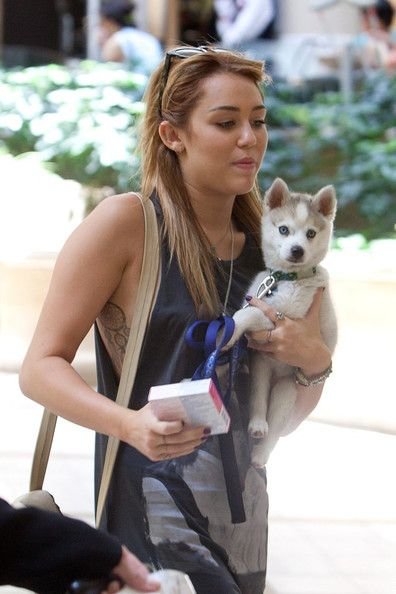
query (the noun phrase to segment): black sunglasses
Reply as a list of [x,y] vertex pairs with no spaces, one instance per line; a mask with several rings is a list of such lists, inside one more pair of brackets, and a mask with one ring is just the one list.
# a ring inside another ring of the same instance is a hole
[[204,46],[190,47],[180,46],[166,52],[164,66],[163,68],[161,82],[158,95],[158,109],[161,118],[162,116],[162,111],[161,107],[163,95],[167,82],[171,65],[171,61],[173,57],[184,59],[197,55],[204,54],[208,52],[226,52],[229,50],[202,45]]

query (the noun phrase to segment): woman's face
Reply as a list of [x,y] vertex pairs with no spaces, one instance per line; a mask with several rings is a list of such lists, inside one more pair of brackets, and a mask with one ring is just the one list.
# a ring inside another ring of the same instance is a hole
[[195,194],[206,196],[234,196],[246,193],[253,187],[257,173],[266,150],[268,137],[265,122],[266,113],[261,95],[255,84],[247,78],[239,75],[223,73],[213,75],[202,81],[202,98],[191,114],[187,128],[177,131],[185,149],[179,155],[180,163],[186,185],[189,191]]

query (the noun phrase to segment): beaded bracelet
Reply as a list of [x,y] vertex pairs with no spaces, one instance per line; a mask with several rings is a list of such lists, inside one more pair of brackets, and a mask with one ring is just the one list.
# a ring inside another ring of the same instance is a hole
[[308,386],[320,384],[323,384],[332,372],[332,363],[331,361],[329,367],[324,370],[323,372],[318,375],[312,376],[310,377],[305,375],[299,366],[295,368],[295,379],[296,383],[304,386]]

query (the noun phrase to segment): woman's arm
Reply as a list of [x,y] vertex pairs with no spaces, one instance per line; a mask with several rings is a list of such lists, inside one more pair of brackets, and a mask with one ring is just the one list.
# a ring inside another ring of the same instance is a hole
[[103,46],[101,51],[102,59],[106,61],[115,62],[124,62],[126,59],[121,47],[117,40],[116,36],[112,35],[109,39],[106,40]]
[[[92,387],[86,384],[72,366],[76,351],[106,303],[110,300],[115,301],[125,310],[126,305],[123,293],[126,277],[131,281],[131,304],[133,308],[134,290],[141,264],[143,233],[143,216],[138,199],[132,195],[107,198],[91,213],[71,235],[58,256],[47,295],[29,348],[20,372],[20,387],[25,394],[56,413],[77,423],[111,435],[118,435],[120,431],[120,413],[107,398],[98,395]],[[128,234],[136,239],[133,248],[128,245]],[[132,312],[129,306],[129,321]]]
[[134,446],[151,459],[180,456],[190,452],[200,443],[203,427],[187,431],[180,420],[161,422],[156,419],[148,405],[137,411],[125,409],[97,392],[82,379],[72,366],[73,359],[79,346],[105,305],[110,301],[124,312],[129,329],[140,275],[144,234],[143,212],[138,198],[130,194],[107,198],[92,212],[72,234],[61,251],[57,260],[47,296],[31,343],[21,368],[20,387],[25,394],[57,414],[71,421],[104,434],[113,436]]
[[[250,333],[249,346],[258,350],[265,352],[271,357],[295,367],[299,367],[306,378],[316,378],[329,368],[331,364],[331,352],[324,342],[320,332],[319,313],[323,293],[323,289],[318,289],[311,306],[305,318],[294,320],[287,317],[280,321],[277,320],[276,311],[258,298],[251,298],[250,304],[262,310],[276,325],[275,329],[271,331],[271,342],[263,342],[268,336],[268,330]],[[314,410],[320,399],[323,389],[323,383],[306,386],[296,383],[297,391],[297,396],[292,416],[283,433],[285,435],[295,430],[302,421]]]

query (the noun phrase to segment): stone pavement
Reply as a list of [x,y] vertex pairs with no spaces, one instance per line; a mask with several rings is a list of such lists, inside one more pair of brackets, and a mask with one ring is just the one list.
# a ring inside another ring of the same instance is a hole
[[[396,359],[395,278],[367,278],[367,265],[362,263],[366,275],[360,276],[358,262],[351,268],[344,265],[335,254],[337,276],[333,290],[340,326],[339,342],[334,359],[334,372],[328,381],[321,401],[314,414],[291,435],[282,439],[273,453],[268,465],[268,485],[270,500],[268,594],[396,594],[396,407],[393,371]],[[31,459],[42,408],[20,395],[16,372],[0,372],[0,495],[10,500],[27,490]],[[88,431],[59,419],[45,487],[52,492],[65,513],[93,522],[92,462],[93,435]],[[10,589],[0,587],[0,594],[10,593]]]
[[[396,455],[396,440],[393,435],[335,426],[308,420],[295,433],[281,441],[274,452],[268,466],[269,494],[270,498],[268,594],[394,594],[396,590],[396,482],[394,470]],[[11,500],[27,490],[32,452],[42,408],[20,395],[15,374],[0,373],[1,404],[0,433],[0,466],[1,480],[0,495]],[[93,522],[92,468],[93,438],[91,432],[59,419],[45,487],[52,492],[65,513]],[[10,589],[0,587],[0,594],[11,594]],[[327,397],[332,397],[330,388]]]

